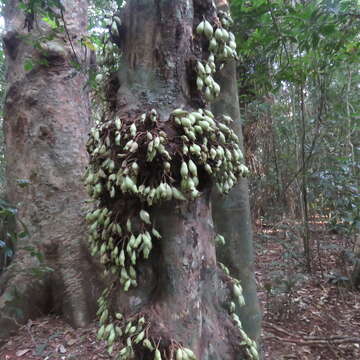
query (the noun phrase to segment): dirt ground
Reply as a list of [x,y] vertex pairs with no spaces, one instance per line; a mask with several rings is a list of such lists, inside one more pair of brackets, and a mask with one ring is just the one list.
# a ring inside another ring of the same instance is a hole
[[255,242],[257,256],[256,261],[256,275],[258,283],[258,292],[263,308],[264,317],[263,322],[262,347],[265,359],[274,360],[290,359],[313,360],[360,360],[360,292],[350,290],[347,281],[352,270],[351,251],[354,246],[353,240],[342,235],[329,233],[321,221],[314,221],[311,225],[311,236],[313,253],[311,274],[304,272],[301,238],[298,231],[299,225],[295,222],[284,221],[272,227],[264,227],[257,232]]
[[[258,291],[263,310],[262,352],[264,360],[283,360],[288,359],[311,360],[360,360],[360,293],[349,289],[346,282],[351,266],[348,251],[352,249],[353,243],[351,239],[339,234],[330,234],[319,220],[312,223],[311,234],[313,253],[311,274],[304,272],[304,263],[301,251],[301,237],[298,230],[299,226],[296,222],[283,221],[270,227],[263,224],[257,224],[255,239],[256,259],[256,276],[258,284]],[[48,316],[37,320],[30,321],[0,349],[0,360],[90,360],[113,359],[107,354],[105,344],[97,341],[95,325],[86,329],[73,329],[58,317]]]

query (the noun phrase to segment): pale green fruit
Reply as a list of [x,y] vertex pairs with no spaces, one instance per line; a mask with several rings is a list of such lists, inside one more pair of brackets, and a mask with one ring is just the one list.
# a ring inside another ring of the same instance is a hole
[[137,130],[136,125],[133,123],[130,127],[130,133],[132,137],[135,137]]
[[177,188],[173,187],[172,188],[173,197],[178,200],[182,200],[183,201],[187,199],[185,197]]
[[213,79],[210,75],[206,77],[204,81],[207,86],[213,86],[211,85],[215,82],[214,81]]
[[181,118],[181,123],[183,127],[191,127],[191,122],[189,118],[185,117]]
[[98,331],[97,336],[97,340],[101,340],[102,339],[105,332],[105,325],[102,325]]
[[103,80],[103,75],[101,74],[97,74],[95,78],[95,80],[98,84],[99,83]]
[[206,100],[211,101],[214,99],[212,92],[210,87],[206,87],[205,91],[205,95],[204,93]]
[[209,50],[212,51],[216,51],[218,47],[218,43],[214,37],[210,40],[209,45]]
[[188,176],[189,170],[188,172],[188,167],[186,163],[186,162],[183,161],[182,163],[180,172],[182,177],[185,178]]
[[220,93],[220,89],[221,91],[220,85],[216,82],[214,80],[213,85],[213,89],[216,96],[218,96]]
[[197,88],[200,92],[201,91],[204,85],[204,83],[201,77],[197,77],[196,84],[197,84]]
[[214,35],[216,39],[216,40],[220,41],[224,40],[223,39],[222,29],[221,28],[217,28]]
[[116,117],[115,120],[115,125],[118,130],[120,130],[122,126],[121,119],[118,117]]
[[206,164],[205,167],[205,171],[209,174],[211,175],[213,173],[212,170],[211,166],[208,164]]
[[207,75],[211,75],[212,73],[212,69],[209,64],[206,64],[205,67],[205,71]]
[[187,111],[179,108],[180,109],[177,109],[173,110],[171,114],[175,116],[176,117],[186,116],[188,113]]
[[196,32],[201,35],[202,34],[204,33],[205,26],[205,22],[203,21],[201,22],[200,22],[196,29]]
[[181,348],[178,348],[176,352],[176,360],[183,360],[183,350],[182,352]]
[[188,168],[192,174],[193,176],[197,176],[197,168],[194,162],[190,159],[188,163]]
[[157,349],[156,348],[155,353],[154,360],[162,360],[161,354],[159,350]]
[[151,351],[154,351],[154,348],[151,342],[149,341],[151,340],[146,339],[144,340],[143,341],[143,346],[147,348]]
[[230,41],[229,44],[230,48],[233,48],[231,49],[236,50],[237,46],[235,41]]
[[192,350],[191,350],[187,348],[183,348],[183,352],[186,354],[189,359],[190,360],[195,360],[197,359],[195,355]]
[[152,229],[152,233],[156,238],[161,239],[161,236],[159,232],[154,228]]
[[234,285],[233,288],[233,292],[235,296],[235,297],[239,297],[242,296],[242,290],[241,286],[237,285]]
[[229,37],[229,33],[226,29],[222,29],[222,39],[225,43],[226,42],[228,41],[230,36]]
[[143,331],[139,333],[136,338],[135,337],[134,343],[137,344],[143,340],[145,335],[145,331]]
[[140,211],[140,216],[141,220],[147,224],[151,224],[150,217],[149,213],[147,211],[143,210]]
[[204,32],[205,36],[209,39],[212,37],[213,33],[213,28],[211,24],[206,20],[204,20]]
[[206,73],[204,65],[199,61],[198,61],[196,66],[197,70],[198,73],[202,75],[205,75]]

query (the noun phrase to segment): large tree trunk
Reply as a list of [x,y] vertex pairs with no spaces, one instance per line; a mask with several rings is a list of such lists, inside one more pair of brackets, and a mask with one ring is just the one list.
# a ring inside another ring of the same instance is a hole
[[[201,196],[197,200],[180,202],[172,201],[157,205],[153,209],[138,195],[140,191],[122,190],[126,184],[125,177],[132,176],[138,186],[158,187],[158,174],[162,169],[162,158],[151,163],[145,160],[148,143],[145,134],[151,132],[155,138],[161,129],[166,132],[166,138],[172,141],[166,149],[172,152],[171,167],[178,167],[186,156],[178,155],[177,146],[182,132],[173,124],[172,110],[182,108],[190,112],[206,105],[196,88],[195,59],[201,59],[203,54],[201,37],[194,32],[194,27],[205,17],[218,24],[217,10],[211,0],[164,0],[131,0],[122,14],[121,41],[123,54],[117,78],[111,77],[111,86],[104,87],[109,91],[118,86],[116,104],[110,102],[102,122],[93,133],[88,147],[92,157],[89,175],[89,189],[93,197],[99,200],[99,211],[109,214],[101,218],[93,213],[88,214],[92,230],[90,241],[95,253],[100,253],[102,261],[112,273],[118,275],[124,270],[130,272],[133,264],[137,270],[131,281],[128,276],[121,287],[116,278],[111,290],[111,296],[105,294],[101,299],[99,312],[103,329],[116,325],[122,326],[121,338],[135,353],[135,359],[152,359],[154,355],[132,339],[125,329],[137,322],[140,317],[145,318],[146,336],[154,346],[158,346],[164,359],[173,359],[172,351],[182,347],[191,348],[199,360],[223,360],[244,359],[250,357],[245,346],[254,346],[228,311],[232,300],[233,280],[217,267],[210,197],[211,184],[206,175],[199,176],[202,187]],[[149,210],[152,223],[160,232],[162,239],[153,240],[154,245],[149,259],[144,261],[137,245],[132,248],[130,239],[145,233],[144,226],[137,217],[139,210],[145,208]],[[116,144],[116,134],[120,134],[123,143],[136,141],[136,150],[130,151],[120,143]],[[127,256],[120,266],[117,262],[121,249],[132,256],[136,254],[134,264]],[[156,128],[150,121],[153,108],[158,115]],[[180,184],[173,172],[168,180],[170,184]],[[128,288],[126,284],[135,279],[137,286]],[[139,171],[131,176],[134,161]],[[114,315],[118,311],[125,317],[117,320]],[[114,230],[114,225],[119,225],[123,231]],[[113,99],[112,93],[108,93],[104,98]],[[128,227],[129,220],[138,225]],[[135,125],[133,135],[129,129]],[[112,166],[106,164],[110,159]],[[145,151],[139,153],[138,148]]]
[[[42,45],[43,51],[28,41],[29,36],[34,40],[50,34],[50,26],[38,20],[34,21],[32,30],[28,33],[23,10],[18,9],[19,1],[8,1],[5,12],[6,26],[4,41],[8,67],[4,125],[6,148],[6,162],[7,193],[9,201],[19,207],[19,217],[29,228],[29,236],[18,243],[15,260],[0,280],[0,338],[4,338],[20,323],[25,323],[27,319],[50,311],[60,313],[75,326],[86,326],[92,315],[99,281],[84,240],[85,227],[84,218],[86,195],[81,181],[87,161],[85,146],[90,125],[88,96],[85,90],[86,76],[69,64],[74,58],[74,53],[64,32]],[[85,33],[87,24],[87,0],[64,1],[67,30],[78,59],[84,62],[84,53],[79,41]],[[30,246],[45,257],[42,265],[29,250]],[[26,59],[31,59],[35,66],[27,72],[24,67]],[[28,180],[30,184],[23,188],[18,186],[18,179]],[[49,266],[53,271],[38,271]]]
[[[247,178],[243,178],[231,191],[227,196],[223,196],[214,190],[212,199],[213,207],[213,214],[216,231],[225,237],[226,242],[225,246],[218,247],[217,254],[219,261],[223,262],[229,269],[231,274],[238,279],[239,279],[244,290],[245,306],[236,308],[244,327],[245,331],[254,339],[258,342],[260,340],[261,324],[261,310],[257,295],[254,271],[253,239]],[[224,66],[223,70],[218,73],[217,80],[221,86],[221,91],[220,96],[212,106],[215,115],[227,114],[233,119],[232,128],[238,136],[241,142],[241,147],[243,150],[243,144],[242,123],[239,104],[235,61],[232,61]],[[228,1],[222,0],[217,0],[218,7],[224,9],[228,9]]]
[[[18,250],[16,260],[4,279],[4,291],[0,303],[1,309],[0,328],[4,337],[11,326],[31,316],[54,309],[61,311],[75,326],[83,326],[88,322],[100,279],[87,255],[87,249],[82,245],[84,229],[82,219],[84,195],[80,183],[81,174],[86,163],[84,134],[88,126],[88,107],[86,98],[79,97],[85,85],[85,77],[67,65],[71,54],[69,46],[47,46],[49,66],[38,66],[27,74],[23,70],[23,54],[37,53],[17,36],[22,33],[23,21],[13,2],[8,9],[6,43],[10,66],[8,94],[6,104],[6,130],[10,200],[23,203],[21,216],[29,224],[31,235],[27,242],[32,245],[39,245],[45,256],[45,264],[56,270],[38,278],[24,275],[18,268],[27,270],[38,263],[27,251]],[[209,176],[203,174],[199,175],[202,188],[200,197],[193,201],[171,202],[158,206],[151,211],[151,218],[163,237],[154,243],[150,259],[136,262],[137,287],[125,292],[121,290],[116,276],[111,288],[113,297],[108,299],[105,291],[101,297],[101,321],[115,320],[113,311],[122,313],[127,321],[146,319],[146,334],[160,350],[166,360],[172,357],[171,351],[184,347],[191,348],[199,360],[225,360],[257,358],[255,346],[243,331],[236,315],[232,314],[234,294],[241,299],[234,280],[217,267],[211,211]],[[125,128],[133,122],[142,127],[139,115],[154,108],[163,127],[176,146],[176,131],[167,120],[174,109],[180,107],[192,111],[206,105],[196,89],[194,65],[203,54],[202,40],[195,39],[194,28],[205,16],[215,24],[220,24],[212,0],[131,0],[124,11],[121,40],[123,55],[119,74],[112,78],[110,90],[116,91],[116,102],[112,92],[107,99],[113,101],[104,116],[105,121],[101,140],[111,144],[114,115],[119,116]],[[123,225],[128,217],[139,211],[133,204],[140,205],[131,198],[114,198],[105,192],[99,204],[111,209],[112,219]],[[81,37],[85,24],[82,3],[65,1],[68,31]],[[116,241],[123,245],[127,239],[123,236],[107,238],[115,222],[105,224],[110,217],[110,213],[106,220],[95,224],[94,231],[103,230],[100,238],[105,246],[100,249],[105,266],[114,252],[109,243]],[[136,359],[154,359],[154,354],[138,344],[129,334],[126,340],[132,340]],[[99,156],[102,167],[105,154],[118,163],[118,152],[104,150]],[[15,185],[17,178],[29,179],[32,183],[21,191]],[[108,184],[100,178],[100,192],[110,183],[110,175],[103,172]],[[16,287],[21,305],[8,299]],[[22,318],[13,312],[15,304],[23,310]],[[75,46],[78,56],[82,50]],[[151,169],[141,168],[146,172],[152,173]],[[107,305],[111,313],[104,311]],[[174,166],[180,168],[176,160]]]

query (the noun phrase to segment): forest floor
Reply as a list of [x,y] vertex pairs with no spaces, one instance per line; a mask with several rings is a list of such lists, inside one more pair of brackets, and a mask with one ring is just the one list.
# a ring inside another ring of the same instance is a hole
[[351,259],[354,241],[342,235],[328,232],[323,222],[318,220],[311,223],[311,237],[313,249],[312,268],[311,275],[304,271],[305,266],[302,251],[302,241],[299,232],[300,225],[293,221],[285,220],[270,227],[266,226],[259,227],[255,237],[256,259],[256,276],[258,284],[258,293],[263,307],[263,316],[262,349],[266,360],[298,359],[303,360],[360,360],[360,292],[352,291],[347,285],[351,270]]
[[[346,251],[353,248],[352,240],[341,235],[328,233],[321,221],[314,221],[311,225],[311,235],[313,247],[312,271],[311,275],[304,271],[304,263],[301,251],[301,238],[298,231],[299,223],[287,220],[271,225],[258,224],[255,239],[256,261],[256,275],[263,314],[262,350],[264,355],[264,360],[283,360],[287,359],[308,360],[360,360],[360,293],[351,290],[342,284],[347,278],[350,267],[349,258],[351,253]],[[103,343],[96,341],[96,327],[74,330],[58,317],[48,316],[28,323],[0,349],[0,360],[98,360],[111,359]]]

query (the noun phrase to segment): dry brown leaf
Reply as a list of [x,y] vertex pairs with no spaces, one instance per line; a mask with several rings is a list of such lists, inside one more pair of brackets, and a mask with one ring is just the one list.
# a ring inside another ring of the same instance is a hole
[[16,352],[16,356],[19,357],[21,357],[31,351],[31,349],[22,349],[24,350],[20,350]]

